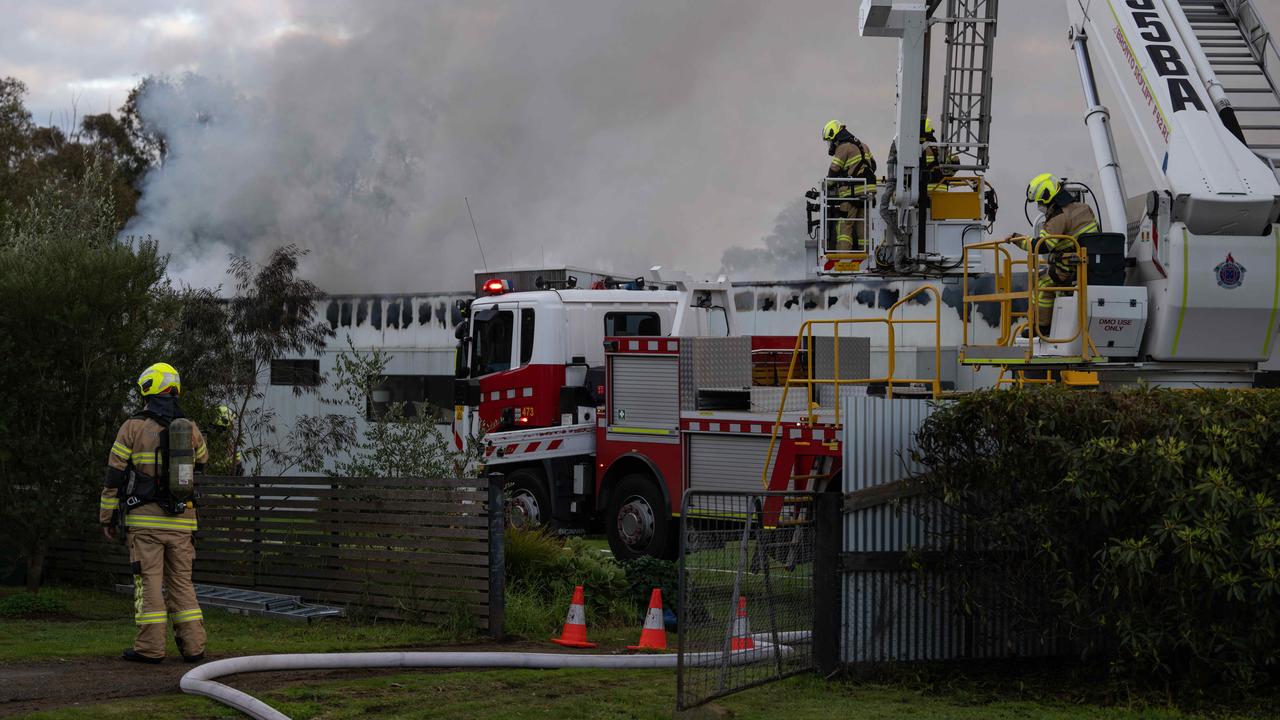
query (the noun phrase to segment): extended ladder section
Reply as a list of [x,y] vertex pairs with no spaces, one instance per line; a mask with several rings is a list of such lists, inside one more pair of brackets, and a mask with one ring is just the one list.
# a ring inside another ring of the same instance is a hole
[[1237,119],[1247,146],[1268,161],[1273,168],[1280,168],[1280,84],[1280,53],[1274,40],[1263,23],[1254,2],[1250,0],[1178,0],[1192,30],[1220,81]]
[[982,172],[989,167],[989,159],[992,94],[992,73],[998,4],[998,0],[948,0],[945,21],[946,61],[941,113],[941,145],[948,150],[939,156],[949,159],[945,163],[949,169]]
[[[941,396],[941,295],[935,286],[926,285],[917,288],[893,304],[883,318],[869,318],[805,321],[796,337],[776,418],[772,426],[768,452],[765,459],[762,482],[768,491],[798,491],[814,488],[838,471],[841,451],[837,431],[842,425],[841,392],[854,386],[883,385],[887,397],[892,398],[896,388],[921,387],[933,398]],[[879,376],[850,376],[842,374],[841,341],[859,340],[869,343],[865,335],[850,337],[849,332],[855,325],[883,325],[887,340],[887,373]],[[899,377],[896,373],[896,348],[899,329],[911,325],[931,326],[933,331],[934,373],[932,378]],[[804,393],[806,408],[800,421],[783,423],[789,393]],[[900,308],[927,295],[932,317],[908,318],[899,315]]]

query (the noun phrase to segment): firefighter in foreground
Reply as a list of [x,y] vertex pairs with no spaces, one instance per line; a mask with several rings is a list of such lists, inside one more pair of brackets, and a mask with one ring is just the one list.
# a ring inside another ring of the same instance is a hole
[[204,656],[206,636],[192,580],[192,566],[195,554],[192,535],[197,525],[194,507],[194,472],[209,460],[205,441],[196,424],[185,418],[177,401],[180,390],[180,376],[172,366],[161,362],[147,368],[136,381],[146,405],[121,426],[109,453],[99,518],[106,539],[116,541],[116,521],[122,516],[127,538],[135,592],[134,611],[138,632],[132,648],[124,651],[124,660],[154,664],[162,662],[165,652],[167,623],[172,621],[177,646],[186,662],[199,662]]
[[[1035,202],[1045,218],[1037,238],[1025,238],[1019,244],[1024,251],[1031,252],[1038,238],[1047,238],[1039,242],[1039,252],[1047,255],[1047,269],[1040,274],[1037,283],[1039,288],[1073,286],[1077,278],[1075,244],[1065,238],[1052,236],[1069,236],[1078,242],[1083,234],[1098,232],[1097,218],[1092,208],[1073,193],[1063,190],[1063,180],[1051,173],[1043,173],[1030,180],[1027,190],[1027,201]],[[1059,292],[1039,289],[1033,294],[1037,307],[1039,333],[1041,337],[1049,337],[1054,301]]]
[[[856,243],[862,245],[868,199],[874,196],[875,186],[875,160],[869,148],[851,133],[838,120],[832,120],[823,127],[823,139],[828,142],[828,153],[832,158],[828,170],[827,196],[833,195],[841,199],[831,214],[837,219],[835,224],[836,252],[853,252]],[[850,180],[863,180],[860,184]]]

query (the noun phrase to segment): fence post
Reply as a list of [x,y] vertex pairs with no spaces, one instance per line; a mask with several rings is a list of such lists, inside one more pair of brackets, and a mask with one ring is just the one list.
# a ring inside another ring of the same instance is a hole
[[815,670],[825,677],[837,671],[840,664],[841,630],[842,626],[840,602],[844,577],[840,570],[840,554],[843,548],[842,525],[842,494],[837,492],[821,492],[814,495],[815,529],[815,540],[813,568],[813,649]]
[[253,479],[252,491],[253,495],[252,511],[253,515],[252,526],[253,527],[251,544],[252,554],[252,566],[250,578],[250,587],[255,589],[259,586],[257,580],[261,567],[262,560],[261,551],[263,538],[262,533],[262,517],[263,513],[262,502],[262,487],[260,482],[261,478],[255,475]]
[[489,599],[488,633],[490,637],[497,639],[505,636],[505,541],[504,474],[495,472],[487,474],[488,484],[488,517]]

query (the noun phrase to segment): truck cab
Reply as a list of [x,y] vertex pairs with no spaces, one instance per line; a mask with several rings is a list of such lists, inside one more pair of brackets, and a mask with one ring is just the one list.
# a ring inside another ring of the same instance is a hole
[[517,525],[541,525],[568,532],[586,531],[602,506],[594,456],[597,411],[605,405],[605,338],[696,336],[730,336],[737,333],[727,281],[695,282],[654,269],[650,278],[585,288],[564,286],[515,292],[504,278],[493,278],[480,285],[486,294],[470,303],[466,320],[458,329],[454,436],[460,450],[478,442],[475,451],[488,469],[507,474],[511,522]]

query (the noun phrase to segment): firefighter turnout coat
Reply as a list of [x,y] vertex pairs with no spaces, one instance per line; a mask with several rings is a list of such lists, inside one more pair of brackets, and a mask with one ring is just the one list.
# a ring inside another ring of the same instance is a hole
[[[1021,242],[1022,249],[1029,252],[1037,248],[1040,253],[1048,255],[1047,272],[1042,273],[1037,282],[1038,287],[1068,287],[1076,282],[1077,270],[1072,255],[1077,245],[1066,238],[1071,237],[1078,243],[1082,235],[1097,232],[1099,228],[1094,210],[1086,203],[1078,200],[1069,203],[1047,217],[1041,228],[1038,238],[1027,238]],[[1054,301],[1058,292],[1039,289],[1035,294],[1038,307],[1039,323],[1043,328],[1050,323]]]
[[[152,414],[144,413],[130,418],[120,428],[108,455],[106,480],[101,494],[99,522],[106,527],[115,523],[117,513],[123,513],[134,585],[134,620],[138,628],[133,648],[136,653],[151,658],[161,658],[165,656],[166,625],[172,622],[179,650],[186,658],[203,655],[206,638],[192,580],[192,566],[195,555],[192,533],[197,529],[196,510],[189,506],[180,514],[170,514],[164,504],[148,500],[148,496],[154,497],[163,468],[162,432],[166,429]],[[202,464],[208,461],[208,451],[202,433],[193,425],[192,447],[196,464]],[[134,500],[127,494],[132,479]]]

